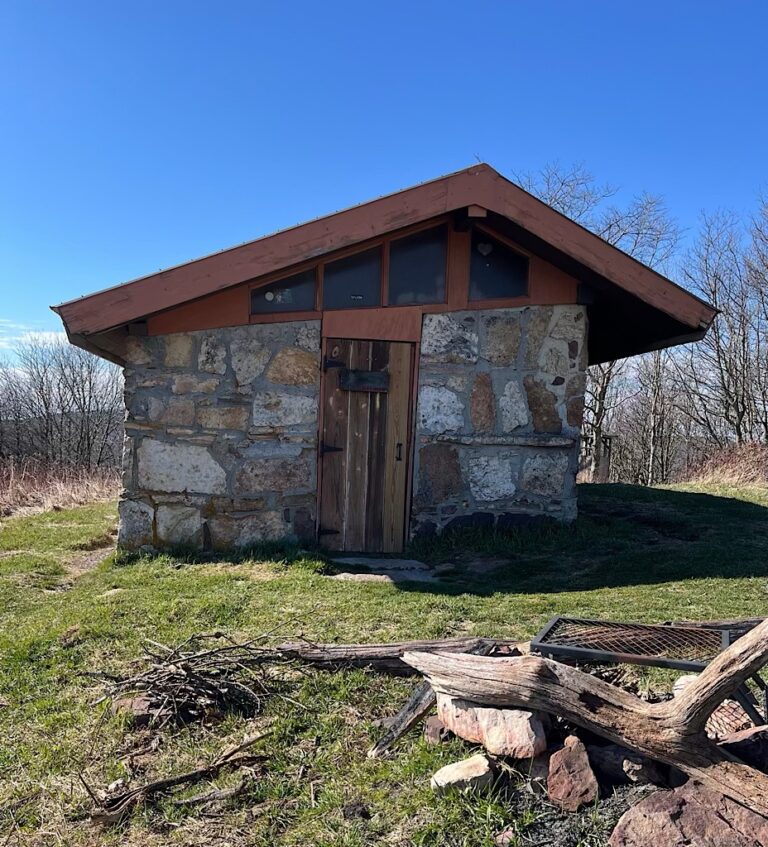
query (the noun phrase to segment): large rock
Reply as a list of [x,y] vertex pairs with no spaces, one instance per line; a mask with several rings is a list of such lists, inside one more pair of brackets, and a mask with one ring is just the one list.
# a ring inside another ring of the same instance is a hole
[[423,729],[423,737],[427,744],[434,745],[438,745],[446,742],[452,739],[454,735],[448,727],[436,716],[431,716],[426,719]]
[[266,376],[271,382],[292,385],[313,385],[319,378],[318,354],[295,347],[289,347],[281,350],[275,355],[266,372]]
[[198,547],[202,540],[202,519],[199,509],[179,504],[158,505],[156,513],[156,525],[158,542],[162,544]]
[[494,364],[502,366],[515,366],[521,342],[521,328],[520,324],[521,312],[511,313],[501,313],[484,316],[484,341],[480,352],[481,356]]
[[253,335],[248,328],[234,333],[230,343],[231,363],[238,386],[243,386],[249,384],[257,377],[262,374],[269,360],[271,353],[268,347],[258,338]]
[[315,423],[317,419],[317,398],[292,394],[285,392],[273,391],[271,392],[261,392],[254,395],[253,408],[253,425],[260,427],[276,427]]
[[470,418],[474,432],[491,432],[495,429],[496,413],[496,403],[489,373],[481,373],[476,377],[470,397]]
[[445,387],[426,385],[419,389],[418,408],[419,425],[422,430],[430,433],[437,434],[461,430],[464,424],[463,405],[457,394]]
[[478,360],[478,337],[475,318],[472,314],[462,317],[460,313],[444,314],[428,314],[424,316],[421,343],[421,355],[424,360],[432,362],[473,363]]
[[534,430],[539,433],[556,434],[560,433],[562,429],[562,422],[557,410],[557,397],[546,386],[542,381],[528,374],[524,380],[528,404],[533,421]]
[[523,710],[485,707],[437,692],[437,716],[454,734],[465,740],[481,744],[492,754],[509,756],[519,759],[533,758],[546,750],[547,740],[543,722],[538,714]]
[[143,546],[154,544],[154,535],[153,526],[154,512],[153,507],[142,501],[134,500],[121,500],[118,505],[119,522],[117,543],[120,548],[128,550],[137,549]]
[[516,492],[516,467],[513,459],[497,455],[470,457],[468,465],[468,473],[470,490],[474,498],[479,501],[493,501],[511,497]]
[[533,494],[548,498],[558,498],[563,496],[565,485],[565,477],[569,463],[569,456],[564,453],[542,453],[529,457],[524,461],[520,483],[522,489]]
[[508,432],[527,425],[529,420],[528,408],[520,387],[516,381],[509,381],[505,386],[504,390],[499,399],[498,404],[501,415],[502,431]]
[[576,736],[568,736],[565,740],[563,748],[554,752],[550,757],[547,784],[548,797],[553,804],[566,811],[575,811],[585,805],[591,804],[598,798],[599,788],[597,780],[591,767],[585,746]]
[[701,787],[690,781],[686,785],[671,791],[659,791],[645,798],[627,811],[620,819],[609,840],[610,847],[759,847],[768,843],[768,820],[718,793]]
[[265,491],[286,491],[292,489],[306,489],[312,486],[312,472],[308,461],[302,458],[288,459],[274,459],[265,458],[248,460],[238,472],[236,479],[236,493],[259,493]]
[[208,494],[220,494],[226,491],[226,473],[205,447],[181,442],[163,442],[144,437],[138,450],[138,481],[139,487],[150,491],[181,492],[192,492]]
[[463,485],[457,450],[448,444],[438,443],[432,443],[422,447],[418,454],[419,468],[417,499],[420,503],[432,504],[441,503],[450,498],[462,494],[463,490]]
[[226,371],[226,348],[216,335],[208,335],[202,339],[198,356],[198,367],[201,371],[223,375]]
[[431,787],[438,792],[444,792],[452,790],[471,790],[478,791],[492,787],[494,779],[494,770],[488,758],[482,754],[478,754],[467,759],[447,765],[436,772],[431,779]]

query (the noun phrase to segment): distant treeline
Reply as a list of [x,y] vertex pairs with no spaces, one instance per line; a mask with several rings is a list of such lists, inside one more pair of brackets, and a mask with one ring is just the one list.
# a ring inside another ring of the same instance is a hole
[[119,368],[78,348],[45,336],[31,336],[18,344],[11,359],[0,366],[0,460],[33,458],[54,464],[90,468],[117,466],[121,461],[123,433],[122,375]]

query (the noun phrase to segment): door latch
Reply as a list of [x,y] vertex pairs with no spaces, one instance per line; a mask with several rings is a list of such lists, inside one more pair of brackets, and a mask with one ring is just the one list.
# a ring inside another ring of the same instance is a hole
[[399,462],[402,461],[402,453],[403,443],[399,442],[396,445],[395,460]]

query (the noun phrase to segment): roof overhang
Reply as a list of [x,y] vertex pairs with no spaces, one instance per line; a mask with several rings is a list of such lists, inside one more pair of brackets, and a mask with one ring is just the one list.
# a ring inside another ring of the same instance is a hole
[[602,301],[618,303],[617,319],[633,304],[640,306],[638,316],[651,314],[656,331],[643,333],[642,324],[636,327],[638,353],[703,336],[717,312],[713,307],[660,274],[595,235],[508,180],[487,165],[481,164],[166,270],[53,307],[60,316],[72,342],[105,356],[101,343],[89,347],[88,336],[128,325],[161,311],[317,257],[457,210],[478,206],[488,211],[495,225],[508,231],[523,245],[544,256],[596,290],[606,293]]

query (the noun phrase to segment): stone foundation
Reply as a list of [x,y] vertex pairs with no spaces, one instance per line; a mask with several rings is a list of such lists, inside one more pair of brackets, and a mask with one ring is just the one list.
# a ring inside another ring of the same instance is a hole
[[315,530],[320,338],[320,321],[256,325],[151,338],[130,337],[125,351],[129,365],[125,372],[126,434],[124,458],[124,493],[120,505],[119,545],[126,549],[178,546],[219,549],[250,545],[262,540],[289,537],[313,540]]
[[509,527],[547,517],[569,522],[576,517],[575,481],[585,385],[587,320],[584,308],[577,306],[533,306],[525,308],[424,315],[419,374],[411,535],[421,535],[461,526]]

